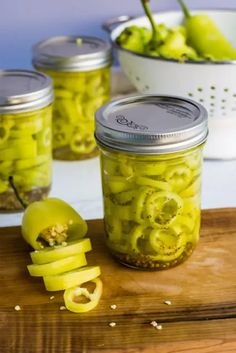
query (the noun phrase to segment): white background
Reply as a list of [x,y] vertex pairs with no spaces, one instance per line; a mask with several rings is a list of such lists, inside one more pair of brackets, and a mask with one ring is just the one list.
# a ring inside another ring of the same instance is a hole
[[[139,16],[144,14],[140,0],[121,0],[117,1],[107,0],[35,0],[0,0],[1,9],[0,22],[0,46],[1,50],[0,61],[0,68],[27,68],[31,67],[31,60],[32,56],[31,51],[32,47],[35,43],[51,36],[66,35],[89,35],[96,36],[108,39],[107,35],[102,29],[102,23],[111,18],[123,15]],[[236,9],[236,0],[186,0],[186,4],[190,9],[215,8]],[[150,0],[151,9],[156,12],[176,9],[180,9],[177,0]]]

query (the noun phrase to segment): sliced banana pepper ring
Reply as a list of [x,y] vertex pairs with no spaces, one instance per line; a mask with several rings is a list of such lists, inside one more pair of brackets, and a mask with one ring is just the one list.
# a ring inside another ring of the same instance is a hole
[[143,212],[146,206],[146,201],[149,195],[152,195],[155,190],[149,187],[141,187],[137,192],[136,196],[135,196],[133,204],[133,208],[134,220],[139,223],[143,223],[145,221],[143,216]]
[[179,191],[184,190],[191,181],[192,179],[192,170],[185,165],[183,163],[182,165],[172,166],[167,169],[165,173],[165,177],[167,181],[172,187],[175,191]]
[[109,188],[111,192],[115,194],[132,189],[132,185],[133,186],[128,179],[122,176],[113,176],[109,178],[108,183]]
[[145,210],[145,216],[146,218],[154,228],[158,227],[163,228],[167,228],[175,220],[178,215],[182,213],[183,207],[183,201],[181,197],[174,193],[161,191],[163,192],[155,192],[147,198]]
[[44,276],[55,275],[68,271],[76,269],[80,267],[85,266],[87,265],[87,261],[84,253],[83,253],[76,255],[67,257],[63,259],[57,260],[49,263],[43,264],[31,264],[27,266],[29,272],[31,276]]
[[101,274],[100,267],[98,266],[92,266],[88,267],[84,267],[80,269],[71,271],[56,275],[50,276],[44,276],[43,278],[45,286],[48,291],[57,291],[67,289],[81,284],[92,280],[96,278]]
[[10,127],[7,126],[7,124],[4,124],[0,123],[0,146],[5,143],[8,139],[10,134]]
[[91,244],[91,242],[89,238],[85,238],[77,241],[74,241],[66,244],[66,246],[64,245],[57,246],[44,248],[43,250],[37,250],[30,253],[31,259],[34,264],[44,264],[62,259],[66,257],[82,253],[86,253],[92,249]]
[[[92,293],[86,288],[85,288],[78,286],[73,287],[65,290],[64,295],[64,300],[66,308],[71,311],[77,313],[83,313],[91,310],[95,308],[97,305],[101,297],[103,287],[102,282],[98,277],[94,279],[89,282],[93,282],[96,285],[95,289]],[[75,301],[75,300],[77,296],[83,296],[90,301],[86,302],[88,303],[80,303]]]
[[171,185],[164,181],[157,180],[147,177],[141,176],[143,177],[137,177],[136,180],[135,179],[137,185],[148,186],[152,187],[153,188],[158,190],[169,191],[171,190]]
[[149,242],[153,249],[158,254],[151,256],[152,260],[165,262],[168,261],[172,261],[178,258],[183,252],[185,248],[187,241],[187,237],[185,233],[182,233],[178,235],[173,231],[171,229],[167,230],[159,229],[155,229],[150,232],[149,238]]

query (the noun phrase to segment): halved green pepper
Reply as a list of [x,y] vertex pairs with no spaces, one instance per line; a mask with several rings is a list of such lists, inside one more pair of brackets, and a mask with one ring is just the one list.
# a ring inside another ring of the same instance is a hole
[[25,240],[35,249],[41,249],[45,247],[59,245],[69,241],[70,242],[84,237],[87,231],[87,224],[75,210],[68,204],[62,200],[55,198],[49,198],[45,200],[32,203],[26,208],[22,222],[22,234]]

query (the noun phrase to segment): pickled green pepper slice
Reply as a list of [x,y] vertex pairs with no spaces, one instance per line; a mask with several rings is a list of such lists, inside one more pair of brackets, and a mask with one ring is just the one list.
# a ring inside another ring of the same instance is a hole
[[8,139],[10,134],[10,127],[5,123],[0,123],[0,146],[5,143]]
[[133,208],[134,220],[139,223],[143,223],[145,220],[144,215],[144,211],[146,206],[146,202],[149,195],[152,195],[155,190],[149,187],[143,187],[145,186],[141,187],[137,190],[137,193],[134,199],[133,206]]
[[176,218],[182,212],[183,208],[183,201],[181,197],[174,193],[161,191],[163,192],[155,192],[151,195],[147,197],[145,209],[145,217],[155,229],[157,227],[162,228],[167,228]]
[[136,227],[135,227],[132,232],[131,232],[129,241],[130,243],[130,247],[131,251],[138,253],[140,252],[138,245],[138,241],[143,237],[144,233],[144,227],[140,225]]
[[169,230],[161,229],[154,229],[150,232],[149,239],[149,243],[155,251],[157,255],[151,255],[152,259],[165,262],[172,261],[176,259],[181,255],[185,248],[187,240],[185,233],[182,233],[178,235],[172,230],[168,229]]

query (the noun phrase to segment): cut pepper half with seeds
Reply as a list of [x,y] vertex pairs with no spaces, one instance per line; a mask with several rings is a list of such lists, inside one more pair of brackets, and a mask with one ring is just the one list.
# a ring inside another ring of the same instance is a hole
[[58,245],[68,242],[74,241],[84,237],[87,231],[87,224],[75,210],[68,204],[64,201],[56,198],[49,198],[42,201],[34,202],[27,207],[24,214],[22,222],[22,234],[26,242],[27,242],[36,250],[38,250],[47,247]]

